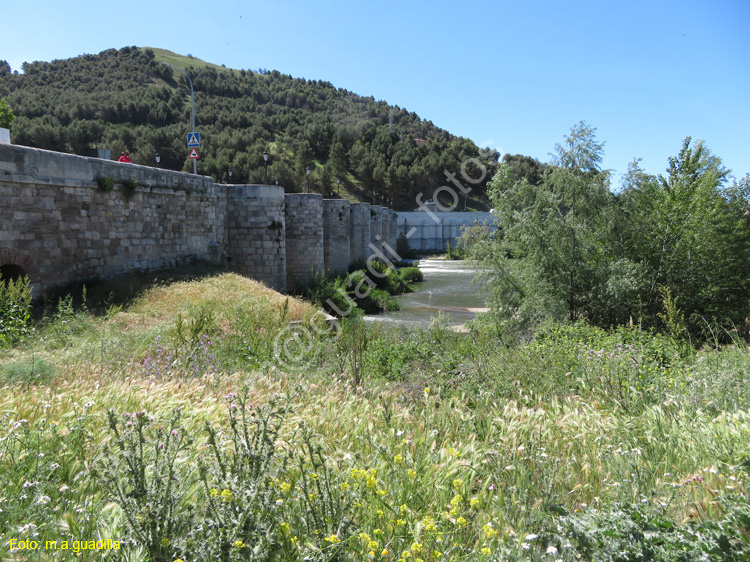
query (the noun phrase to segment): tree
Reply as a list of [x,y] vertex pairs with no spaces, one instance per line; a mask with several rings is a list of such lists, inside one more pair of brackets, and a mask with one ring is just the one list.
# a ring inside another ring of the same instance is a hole
[[596,128],[589,126],[585,121],[581,121],[571,128],[570,135],[565,137],[564,144],[557,143],[555,147],[555,154],[553,154],[553,164],[563,168],[582,170],[586,172],[593,171],[599,171],[603,153],[604,142],[600,143],[596,141],[595,134]]
[[[474,252],[485,264],[493,294],[493,307],[503,329],[511,335],[532,332],[545,320],[571,320],[588,319],[600,324],[618,323],[626,313],[621,305],[631,294],[612,295],[616,278],[633,274],[637,267],[621,261],[619,255],[611,251],[619,229],[616,199],[609,189],[610,175],[590,166],[600,159],[601,144],[596,142],[591,127],[582,135],[579,123],[568,138],[566,152],[576,158],[561,158],[558,165],[548,168],[540,178],[519,177],[517,161],[504,161],[488,186],[489,197],[502,221],[501,236],[474,246]],[[615,295],[618,306],[611,305]]]
[[725,186],[729,171],[701,142],[694,143],[687,136],[678,155],[669,159],[668,175],[655,178],[644,175],[634,181],[623,193],[624,205],[629,211],[634,227],[628,249],[632,259],[638,259],[648,271],[648,287],[644,297],[647,319],[654,323],[663,306],[661,288],[669,289],[686,318],[688,331],[695,337],[704,337],[706,330],[739,328],[746,331],[746,324],[750,311],[750,280],[747,275],[750,265],[750,220],[747,214],[747,200],[742,194],[741,183],[728,190]]
[[4,98],[0,98],[0,127],[12,130],[13,123],[15,119],[15,116],[12,109],[9,106]]

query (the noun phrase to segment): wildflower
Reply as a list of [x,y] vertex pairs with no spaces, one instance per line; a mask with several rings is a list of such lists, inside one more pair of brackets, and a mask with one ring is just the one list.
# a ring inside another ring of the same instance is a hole
[[394,456],[394,460],[393,458],[395,464],[401,464],[403,461],[403,456],[400,454],[398,454]]
[[484,547],[481,549],[481,553],[484,555],[489,555],[491,552],[490,548]]
[[390,554],[386,547],[384,548],[381,553],[382,556],[388,556]]
[[280,490],[281,488],[282,493],[287,494],[291,490],[291,486],[290,484],[286,482],[282,482],[280,485]]
[[332,544],[336,544],[341,542],[341,541],[337,536],[336,534],[332,534],[330,535],[325,537],[324,540]]
[[556,554],[558,551],[558,549],[554,546],[551,545],[547,547],[546,552],[548,554]]
[[220,494],[224,502],[228,502],[232,500],[233,495],[231,491],[227,489],[224,489]]
[[290,525],[286,522],[282,522],[279,527],[281,531],[284,535],[288,535],[290,532]]
[[460,527],[466,527],[467,523],[467,521],[464,517],[460,517],[456,520],[456,524]]
[[371,550],[374,550],[378,548],[379,547],[379,543],[377,541],[373,540],[372,540],[368,542],[367,548]]
[[440,551],[434,550],[431,555],[433,559],[437,560],[443,556],[443,555]]
[[463,481],[460,479],[454,479],[452,483],[452,484],[454,488],[458,489],[463,485]]
[[471,498],[469,504],[470,502],[470,507],[475,507],[479,504],[479,500],[476,498]]
[[415,470],[411,469],[408,469],[406,473],[409,478],[415,478],[417,474]]
[[525,550],[529,550],[530,546],[529,543],[525,542],[522,542],[521,547]]
[[166,547],[169,546],[170,542],[168,538],[163,538],[161,541],[161,545],[162,547]]
[[240,540],[238,540],[234,542],[234,548],[239,549],[244,548],[245,546],[245,544]]

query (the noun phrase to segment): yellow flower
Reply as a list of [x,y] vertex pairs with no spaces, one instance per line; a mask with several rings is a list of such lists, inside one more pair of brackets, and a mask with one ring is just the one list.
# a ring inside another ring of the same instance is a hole
[[376,541],[372,540],[368,542],[367,548],[371,550],[374,550],[378,548],[379,547],[379,543]]
[[434,550],[432,553],[432,558],[436,560],[442,557],[443,555],[440,551]]
[[290,489],[291,491],[291,486],[290,484],[286,482],[282,482],[280,485],[281,491],[285,494],[289,493]]
[[463,481],[460,479],[454,479],[452,483],[452,484],[454,488],[458,489],[463,485]]
[[219,491],[215,488],[210,490],[210,495],[214,497],[216,497],[219,495]]
[[224,502],[228,502],[232,500],[232,496],[233,496],[231,491],[227,489],[224,489],[220,494]]
[[341,542],[341,540],[334,534],[332,534],[324,538],[324,540],[332,544],[336,544]]
[[280,525],[280,529],[281,531],[284,535],[288,535],[290,531],[290,527],[288,523],[286,522],[282,522]]
[[460,517],[456,520],[456,524],[460,527],[466,527],[467,523],[467,521],[464,517]]
[[389,555],[389,551],[387,549],[383,549],[381,553],[382,556],[387,556]]
[[471,507],[475,507],[479,504],[479,500],[476,498],[471,498],[470,501],[470,505]]
[[411,469],[408,469],[407,472],[407,476],[411,478],[415,478],[417,474],[415,470]]
[[489,555],[491,551],[489,548],[485,547],[484,546],[481,550],[481,553],[485,555]]
[[347,483],[345,482],[341,484],[340,487],[341,490],[344,491],[348,490],[350,487],[351,486]]
[[410,550],[415,554],[420,554],[423,550],[423,545],[420,543],[415,543],[417,542],[413,543],[412,544]]
[[403,461],[403,456],[400,454],[398,454],[394,456],[394,463],[399,464],[401,464]]
[[165,538],[164,537],[161,541],[161,546],[163,547],[167,547],[170,543],[169,539]]
[[245,547],[244,543],[240,540],[238,540],[234,542],[234,548],[239,549],[243,548]]

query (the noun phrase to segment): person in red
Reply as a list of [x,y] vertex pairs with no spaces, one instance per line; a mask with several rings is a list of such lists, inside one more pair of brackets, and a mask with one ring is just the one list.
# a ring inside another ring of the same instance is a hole
[[121,154],[121,158],[120,156],[119,161],[120,162],[130,163],[131,161],[128,155],[123,151]]

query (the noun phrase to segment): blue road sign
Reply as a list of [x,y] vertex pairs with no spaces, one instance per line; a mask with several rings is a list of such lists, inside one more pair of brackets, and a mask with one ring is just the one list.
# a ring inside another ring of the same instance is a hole
[[188,133],[187,138],[187,147],[189,148],[196,147],[200,147],[200,133],[196,132],[191,132],[193,133]]

